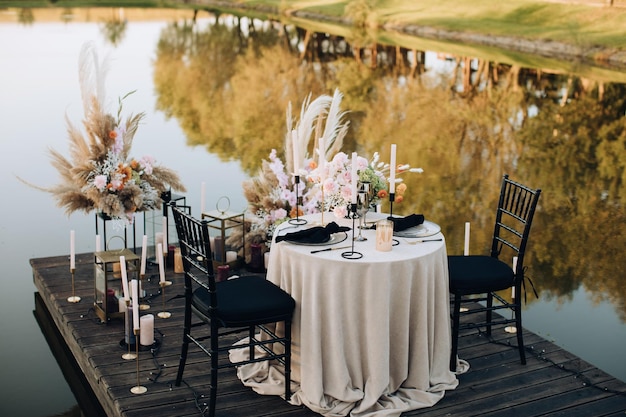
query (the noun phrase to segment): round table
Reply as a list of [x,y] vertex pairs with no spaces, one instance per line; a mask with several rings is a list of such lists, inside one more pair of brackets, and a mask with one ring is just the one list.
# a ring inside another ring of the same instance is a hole
[[[375,230],[365,230],[361,233],[368,240],[354,242],[354,250],[364,254],[361,259],[346,259],[340,254],[352,251],[353,233],[335,235],[334,240],[344,240],[328,246],[299,245],[283,241],[272,244],[268,266],[267,278],[290,294],[296,301],[292,330],[292,403],[306,406],[317,413],[330,416],[398,416],[405,411],[432,406],[443,397],[445,390],[454,389],[458,383],[456,375],[449,370],[450,326],[447,255],[445,241],[441,233],[427,238],[442,240],[412,244],[416,239],[395,238],[398,243],[389,253],[375,250]],[[280,395],[283,381],[280,368],[262,363],[238,370],[240,379],[260,393]],[[320,225],[321,215],[304,216],[308,223],[297,228],[285,223],[277,228],[275,235]],[[334,221],[343,226],[352,226],[352,219],[335,219],[326,213],[325,222]],[[350,248],[311,253],[315,250],[345,246]],[[369,213],[368,221],[382,214]]]

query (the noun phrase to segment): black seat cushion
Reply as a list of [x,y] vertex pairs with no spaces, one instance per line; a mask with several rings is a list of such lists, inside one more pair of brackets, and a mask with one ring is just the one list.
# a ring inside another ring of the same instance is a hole
[[[270,323],[283,320],[291,316],[295,307],[295,300],[283,290],[263,277],[257,276],[244,276],[237,278],[216,283],[217,290],[218,308],[216,315],[222,325],[226,327],[264,323]],[[209,317],[209,293],[202,287],[195,290],[193,294],[193,307]]]
[[450,290],[452,293],[467,294],[478,294],[502,290],[514,286],[514,271],[510,266],[494,257],[488,256],[448,256],[450,280]]

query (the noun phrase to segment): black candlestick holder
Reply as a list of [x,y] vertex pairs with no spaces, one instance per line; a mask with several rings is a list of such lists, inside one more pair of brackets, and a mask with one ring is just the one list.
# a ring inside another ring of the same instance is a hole
[[389,193],[390,211],[390,213],[388,217],[389,220],[392,220],[393,216],[393,204],[395,200],[395,193]]
[[350,251],[342,252],[342,257],[346,259],[359,259],[363,257],[363,254],[354,250],[354,246],[355,238],[354,240],[355,221],[357,217],[357,204],[352,202],[350,208],[351,213],[350,217],[352,218],[352,245]]
[[307,223],[307,220],[299,218],[299,208],[302,203],[302,198],[299,194],[299,190],[300,176],[295,174],[294,179],[295,183],[296,199],[296,217],[295,219],[291,219],[290,218],[289,223],[293,225],[303,225]]

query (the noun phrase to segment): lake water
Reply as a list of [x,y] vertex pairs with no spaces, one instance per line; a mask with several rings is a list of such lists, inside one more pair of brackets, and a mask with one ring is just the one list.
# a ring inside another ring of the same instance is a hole
[[[78,82],[78,54],[85,41],[93,40],[103,56],[109,54],[111,66],[106,90],[113,110],[118,98],[136,89],[124,102],[124,113],[146,112],[146,117],[135,138],[132,155],[151,154],[162,164],[177,171],[188,189],[186,202],[197,211],[200,207],[201,183],[207,183],[207,207],[213,206],[221,196],[229,196],[232,209],[244,211],[246,204],[241,185],[253,169],[249,167],[243,154],[236,158],[212,144],[214,152],[195,138],[190,138],[181,126],[190,121],[186,114],[169,118],[159,108],[155,78],[156,47],[172,19],[151,17],[140,21],[130,20],[118,45],[114,46],[103,36],[101,19],[94,16],[62,23],[41,18],[29,24],[17,23],[16,17],[1,10],[0,29],[0,75],[0,123],[1,127],[0,179],[7,201],[0,207],[0,257],[3,267],[1,281],[4,289],[0,293],[0,353],[0,364],[3,376],[0,380],[0,414],[6,416],[50,416],[69,410],[76,402],[63,377],[32,314],[34,288],[29,258],[69,254],[69,230],[76,230],[77,252],[94,251],[94,214],[75,213],[68,216],[56,206],[50,195],[24,185],[16,176],[41,186],[55,185],[58,178],[47,155],[47,149],[51,147],[66,154],[67,147],[66,116],[77,126],[82,118],[82,104]],[[624,298],[607,296],[604,290],[593,292],[593,285],[575,285],[566,293],[549,290],[540,294],[540,300],[530,302],[524,313],[525,326],[542,335],[620,379],[626,381],[626,363],[621,356],[626,342],[626,327],[618,312],[623,310]],[[208,25],[213,19],[202,16],[197,22],[198,28]],[[623,254],[610,262],[624,264]],[[621,236],[622,225],[614,225],[616,233]],[[549,196],[548,184],[539,184]],[[261,157],[266,157],[271,147],[263,150]],[[460,240],[458,232],[450,244]],[[262,82],[258,82],[259,89],[267,86]],[[111,10],[117,16],[124,12]],[[282,138],[282,130],[274,135]]]

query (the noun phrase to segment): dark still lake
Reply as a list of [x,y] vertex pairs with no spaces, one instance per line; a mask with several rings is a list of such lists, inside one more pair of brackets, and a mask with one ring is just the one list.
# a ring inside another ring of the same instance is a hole
[[146,112],[133,142],[132,155],[152,155],[158,163],[177,171],[187,188],[186,201],[196,213],[201,209],[202,183],[206,186],[205,206],[211,210],[222,196],[229,197],[231,210],[243,211],[248,207],[241,183],[255,175],[274,148],[282,158],[287,106],[291,101],[295,118],[305,97],[341,91],[350,128],[341,149],[371,158],[376,151],[387,162],[391,143],[398,145],[398,162],[423,168],[424,173],[405,175],[407,189],[403,202],[394,206],[394,213],[421,213],[443,227],[450,255],[463,253],[464,222],[472,222],[471,253],[486,252],[502,173],[543,191],[532,232],[526,265],[538,298],[528,286],[524,315],[525,326],[625,382],[626,374],[623,348],[626,344],[626,223],[624,183],[626,179],[626,73],[528,57],[504,59],[508,54],[485,51],[485,56],[464,55],[460,45],[430,49],[415,40],[398,39],[398,46],[383,46],[354,34],[320,34],[306,29],[222,16],[200,12],[193,22],[193,11],[141,11],[128,9],[66,10],[0,11],[0,120],[1,124],[0,181],[6,199],[0,209],[0,256],[2,261],[0,319],[0,414],[8,416],[50,416],[64,413],[77,403],[33,315],[35,297],[29,258],[70,254],[70,231],[75,229],[77,253],[94,251],[95,222],[93,213],[65,213],[49,194],[23,184],[16,177],[45,188],[61,181],[50,163],[49,147],[68,155],[67,119],[80,128],[83,114],[77,59],[84,42],[92,41],[109,66],[105,93],[112,112],[117,112],[118,99],[133,91],[124,101],[123,115]]

